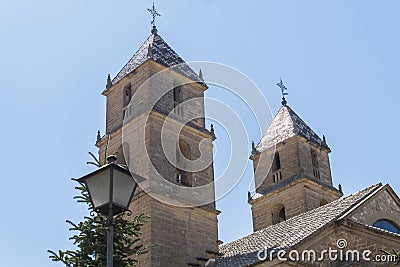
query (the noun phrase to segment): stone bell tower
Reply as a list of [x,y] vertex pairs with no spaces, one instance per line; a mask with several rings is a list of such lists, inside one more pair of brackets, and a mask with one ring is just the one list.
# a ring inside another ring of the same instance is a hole
[[252,207],[253,229],[256,231],[280,222],[328,203],[339,198],[343,193],[333,187],[329,159],[330,149],[327,144],[325,137],[321,138],[288,106],[285,98],[283,97],[282,105],[258,144],[254,146],[250,158],[253,162],[256,187],[256,193],[248,198]]
[[[114,78],[108,77],[106,88],[103,93],[106,98],[106,135],[102,136],[98,135],[97,145],[101,162],[103,163],[107,155],[117,154],[118,163],[127,165],[131,169],[133,165],[135,173],[143,177],[152,187],[148,190],[138,189],[131,204],[132,214],[144,213],[150,216],[149,222],[145,224],[141,238],[144,244],[150,244],[154,246],[148,253],[139,257],[138,267],[172,266],[203,266],[198,264],[218,255],[218,246],[217,211],[215,205],[215,194],[213,185],[191,197],[207,197],[212,199],[203,205],[175,205],[156,197],[153,189],[158,189],[166,184],[173,186],[170,198],[174,198],[174,192],[184,189],[189,192],[191,188],[212,184],[214,180],[214,173],[212,161],[214,133],[206,129],[204,115],[204,93],[208,88],[201,76],[196,74],[164,40],[154,25],[151,34],[128,62]],[[211,159],[210,164],[199,170],[192,171],[184,166],[171,163],[166,154],[172,146],[173,154],[180,154],[176,160],[186,158],[189,163],[205,154]],[[167,147],[163,146],[162,134],[164,130],[178,136],[178,140],[167,140]],[[167,121],[172,125],[178,125],[179,131],[164,126]],[[129,124],[131,130],[127,131],[124,121],[130,115]],[[132,140],[141,139],[144,142],[125,142],[128,137]],[[154,182],[155,176],[163,178],[162,182]],[[162,96],[158,99],[153,99],[160,91]],[[184,199],[174,199],[178,202],[188,202]],[[161,72],[165,73],[161,76],[156,76]]]

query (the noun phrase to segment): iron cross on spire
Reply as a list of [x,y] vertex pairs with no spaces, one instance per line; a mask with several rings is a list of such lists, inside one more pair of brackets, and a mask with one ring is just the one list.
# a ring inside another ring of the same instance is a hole
[[286,106],[287,102],[285,98],[286,95],[288,95],[288,93],[284,91],[287,91],[287,89],[283,82],[282,83],[282,79],[281,78],[279,83],[277,83],[278,88],[279,87],[280,87],[282,94],[282,105]]
[[153,4],[152,8],[149,8],[147,9],[149,13],[150,12],[152,16],[152,20],[151,23],[154,29],[155,27],[156,29],[156,18],[157,16],[161,16],[157,11],[155,7],[154,1]]

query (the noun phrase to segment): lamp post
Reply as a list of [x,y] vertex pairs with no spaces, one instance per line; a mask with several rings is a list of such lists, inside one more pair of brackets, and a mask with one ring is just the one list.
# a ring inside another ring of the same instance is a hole
[[89,196],[91,202],[95,211],[108,217],[107,246],[107,267],[113,267],[113,243],[114,229],[113,218],[115,215],[123,212],[129,210],[129,206],[137,186],[137,184],[131,175],[129,170],[115,163],[117,158],[113,154],[107,158],[108,163],[95,171],[84,176],[78,179],[78,181],[83,182],[86,186]]

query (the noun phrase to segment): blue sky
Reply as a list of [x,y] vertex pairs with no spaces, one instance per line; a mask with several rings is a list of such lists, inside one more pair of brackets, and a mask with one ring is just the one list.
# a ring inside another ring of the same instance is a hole
[[[325,134],[332,150],[331,159],[332,172],[335,185],[342,183],[345,195],[378,182],[390,183],[396,192],[400,192],[398,170],[400,145],[397,136],[400,131],[398,105],[399,92],[398,85],[400,55],[399,22],[400,1],[339,0],[333,1],[294,0],[237,2],[221,0],[186,1],[182,0],[156,3],[161,16],[158,20],[159,34],[187,61],[204,60],[227,64],[245,73],[259,86],[275,114],[280,105],[280,90],[275,86],[281,76],[289,89],[288,103],[319,135]],[[146,10],[152,1],[39,1],[0,1],[0,72],[2,77],[0,102],[2,151],[0,158],[3,167],[0,191],[0,200],[3,205],[0,233],[0,253],[3,266],[53,266],[45,250],[71,248],[66,219],[80,220],[85,213],[85,207],[74,203],[74,183],[70,181],[70,177],[79,177],[93,169],[84,163],[89,160],[88,151],[96,152],[94,144],[97,129],[105,130],[105,100],[101,93],[104,88],[107,74],[115,75],[150,34],[150,17]],[[218,202],[221,240],[227,242],[251,232],[250,208],[246,202],[251,171],[247,171],[239,185],[227,196]],[[260,137],[249,128],[249,138],[258,141]],[[210,89],[207,96],[218,97],[221,92]],[[216,162],[216,173],[222,168],[221,162]],[[224,144],[223,133],[216,144]]]

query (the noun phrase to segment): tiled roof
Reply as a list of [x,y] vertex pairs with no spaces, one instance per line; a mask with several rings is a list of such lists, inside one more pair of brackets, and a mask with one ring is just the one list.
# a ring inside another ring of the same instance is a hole
[[199,77],[184,61],[162,38],[161,36],[156,33],[149,35],[148,38],[128,62],[115,77],[112,81],[113,85],[117,83],[134,70],[139,66],[149,59],[151,59],[162,65],[166,67],[178,66],[173,69],[190,79],[197,82],[203,82]]
[[264,134],[256,148],[257,152],[262,152],[268,148],[274,146],[283,141],[293,136],[298,135],[305,137],[306,139],[324,147],[329,148],[318,135],[287,105],[283,105],[279,110],[275,116],[267,130]]
[[281,223],[270,226],[247,236],[229,243],[220,246],[220,251],[224,256],[216,262],[215,267],[239,267],[250,266],[258,262],[257,254],[259,250],[267,248],[270,249],[288,249],[298,244],[302,241],[310,237],[332,223],[338,218],[364,199],[368,196],[383,186],[381,184],[377,184],[351,195],[342,198],[310,211],[291,218]]

